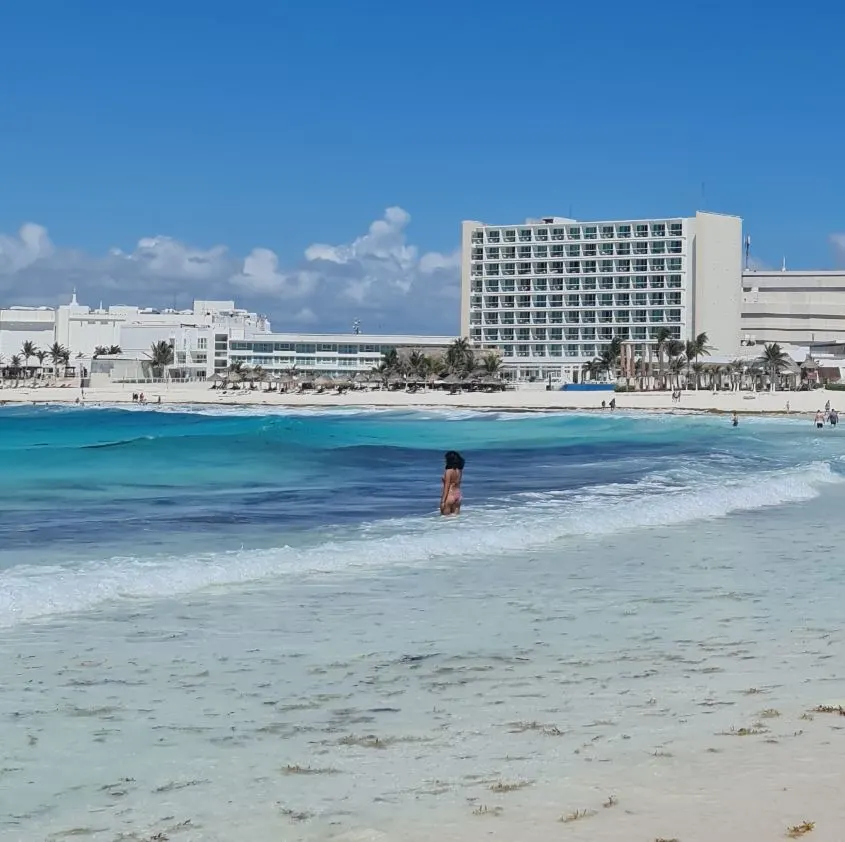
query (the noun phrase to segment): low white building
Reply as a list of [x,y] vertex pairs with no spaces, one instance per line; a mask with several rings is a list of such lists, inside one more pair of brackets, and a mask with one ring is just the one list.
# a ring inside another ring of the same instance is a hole
[[191,309],[181,310],[143,308],[119,305],[93,308],[79,304],[75,291],[70,303],[54,309],[13,307],[0,310],[0,352],[7,361],[15,354],[20,355],[24,342],[31,341],[40,349],[48,350],[55,342],[69,350],[72,359],[92,357],[97,347],[119,347],[130,355],[138,358],[148,355],[153,344],[163,340],[174,347],[174,368],[183,379],[202,379],[214,371],[216,358],[221,365],[228,360],[228,340],[267,333],[271,327],[266,317],[236,307],[234,301],[196,300]]
[[224,370],[229,363],[239,361],[250,367],[259,366],[270,373],[281,373],[295,369],[302,374],[345,376],[369,372],[383,361],[383,355],[392,349],[405,354],[416,351],[430,355],[442,353],[455,341],[456,337],[445,336],[337,334],[276,333],[229,341],[228,363],[214,363],[218,371]]

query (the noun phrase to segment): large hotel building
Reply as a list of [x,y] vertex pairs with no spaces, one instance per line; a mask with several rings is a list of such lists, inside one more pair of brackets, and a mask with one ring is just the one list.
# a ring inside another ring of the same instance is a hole
[[462,225],[462,260],[461,333],[478,346],[499,348],[509,375],[517,379],[548,378],[570,381],[616,337],[634,344],[634,354],[646,354],[662,327],[679,341],[706,331],[714,354],[731,355],[739,351],[742,255],[742,220],[734,216],[699,212],[693,217],[629,220],[582,221],[556,217],[530,219],[521,224],[493,225],[467,220]]

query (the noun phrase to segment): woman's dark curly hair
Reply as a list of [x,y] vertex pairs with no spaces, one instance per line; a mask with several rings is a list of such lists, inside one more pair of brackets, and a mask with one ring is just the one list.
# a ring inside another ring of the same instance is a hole
[[464,469],[465,461],[463,457],[456,451],[447,451],[445,457],[446,469],[453,469],[462,470]]

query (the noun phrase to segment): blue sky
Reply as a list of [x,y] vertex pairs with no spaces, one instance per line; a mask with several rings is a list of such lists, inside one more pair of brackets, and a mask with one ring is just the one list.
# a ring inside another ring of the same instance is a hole
[[701,208],[743,215],[756,258],[766,264],[826,268],[843,264],[832,238],[845,231],[841,161],[844,8],[827,0],[809,5],[677,2],[576,4],[325,2],[312,4],[183,2],[131,4],[47,1],[4,6],[0,22],[0,303],[56,300],[74,282],[88,303],[186,304],[193,295],[226,293],[272,314],[275,327],[344,328],[358,314],[369,329],[457,330],[455,251],[462,217],[497,222],[548,214],[601,218],[688,215]]

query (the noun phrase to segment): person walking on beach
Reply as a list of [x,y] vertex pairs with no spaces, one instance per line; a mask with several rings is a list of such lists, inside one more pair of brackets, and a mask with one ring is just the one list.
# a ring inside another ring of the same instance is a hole
[[825,416],[822,410],[818,410],[815,416],[815,425],[817,429],[822,429],[824,426]]
[[445,516],[456,515],[460,513],[462,500],[461,483],[465,460],[458,452],[452,450],[445,454],[445,468],[442,480],[442,491],[440,505],[440,513]]
[[829,413],[828,418],[829,422],[832,427],[836,427],[838,423],[838,415],[837,411],[832,407]]

